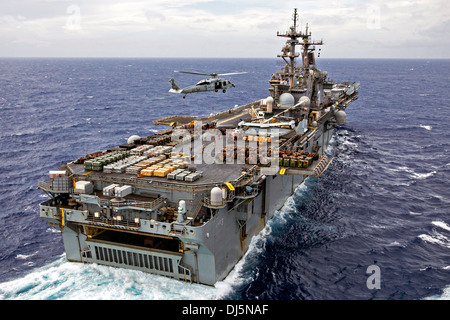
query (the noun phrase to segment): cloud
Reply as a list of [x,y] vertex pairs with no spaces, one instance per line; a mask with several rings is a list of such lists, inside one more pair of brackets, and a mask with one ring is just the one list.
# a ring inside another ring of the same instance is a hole
[[[262,0],[249,0],[245,1],[231,0],[216,1],[206,0],[166,0],[148,1],[140,0],[128,1],[124,0],[24,1],[3,0],[0,4],[0,52],[6,56],[33,56],[37,55],[52,56],[156,56],[201,57],[206,56],[275,57],[284,41],[276,37],[276,31],[286,31],[291,24],[293,8],[299,6],[300,19],[299,24],[304,28],[307,21],[315,39],[323,38],[326,45],[322,50],[322,57],[431,57],[449,57],[449,41],[447,36],[449,32],[449,3],[445,0],[434,0],[394,1],[383,0],[301,1],[288,0],[281,2]],[[430,54],[429,47],[436,49]]]

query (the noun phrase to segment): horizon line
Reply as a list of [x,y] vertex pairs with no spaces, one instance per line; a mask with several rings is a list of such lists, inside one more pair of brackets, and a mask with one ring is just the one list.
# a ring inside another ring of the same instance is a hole
[[[143,57],[121,56],[114,57],[102,56],[39,56],[0,56],[0,59],[276,59],[279,57],[161,57]],[[316,58],[316,61],[325,59],[346,60],[450,60],[450,57],[446,58],[441,58],[405,57],[398,58],[398,57],[387,58],[385,57],[368,57],[370,58],[362,57],[324,57],[322,58]]]

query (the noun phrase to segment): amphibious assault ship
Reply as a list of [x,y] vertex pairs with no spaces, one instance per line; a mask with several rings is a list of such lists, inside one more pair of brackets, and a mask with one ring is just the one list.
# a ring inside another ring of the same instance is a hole
[[[324,42],[311,40],[311,31],[297,30],[297,11],[295,8],[292,27],[276,36],[288,38],[279,56],[286,65],[271,76],[268,97],[205,117],[173,116],[153,121],[155,125],[162,125],[170,128],[146,137],[131,136],[126,143],[110,149],[93,153],[70,162],[49,173],[50,180],[38,185],[50,198],[40,204],[40,217],[53,227],[61,230],[67,260],[72,262],[91,263],[138,270],[181,280],[211,285],[225,278],[248,249],[252,237],[258,234],[299,185],[309,176],[319,177],[333,160],[324,153],[336,127],[346,122],[346,106],[357,99],[359,83],[349,82],[337,83],[327,79],[327,74],[316,67],[314,50]],[[301,52],[296,52],[296,46],[301,46]]]

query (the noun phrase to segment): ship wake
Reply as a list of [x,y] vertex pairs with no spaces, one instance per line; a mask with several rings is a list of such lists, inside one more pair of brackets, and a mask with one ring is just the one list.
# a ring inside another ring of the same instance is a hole
[[83,264],[66,262],[64,253],[55,261],[19,279],[15,279],[8,282],[0,283],[0,300],[123,300],[165,300],[214,299],[217,290],[213,287],[182,282],[169,278],[150,274],[134,270],[116,268],[94,264]]

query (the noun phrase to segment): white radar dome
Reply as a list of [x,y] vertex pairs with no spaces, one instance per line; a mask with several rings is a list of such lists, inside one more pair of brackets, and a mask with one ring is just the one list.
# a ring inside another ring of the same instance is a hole
[[129,137],[127,141],[128,144],[134,143],[134,142],[139,139],[141,138],[137,135],[133,135]]
[[281,108],[288,108],[294,106],[295,100],[293,95],[289,93],[284,93],[280,95],[279,99],[279,103]]
[[342,110],[340,110],[336,112],[335,117],[336,121],[338,125],[342,125],[346,123],[346,113]]
[[222,189],[218,188],[219,187],[214,187],[211,191],[211,197],[210,199],[211,205],[215,206],[219,206],[221,205],[223,201],[222,200]]

